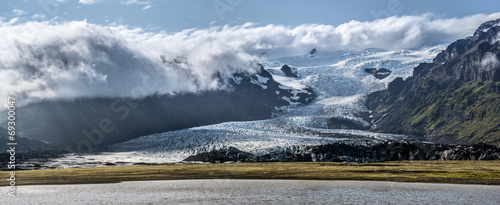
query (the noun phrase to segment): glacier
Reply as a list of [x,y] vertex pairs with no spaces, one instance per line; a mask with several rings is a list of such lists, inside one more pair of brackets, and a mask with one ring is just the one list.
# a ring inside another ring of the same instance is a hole
[[[372,122],[368,119],[359,116],[358,113],[370,113],[364,104],[367,94],[387,88],[388,83],[398,77],[406,78],[412,75],[413,69],[420,63],[429,62],[447,46],[444,44],[430,46],[425,46],[418,49],[389,51],[380,49],[368,49],[352,51],[324,51],[318,50],[312,54],[272,59],[261,59],[261,63],[277,82],[281,83],[284,88],[289,87],[297,89],[312,88],[317,95],[316,99],[310,104],[306,106],[298,106],[294,105],[278,108],[282,113],[266,120],[229,122],[155,134],[141,137],[106,147],[100,154],[70,154],[46,164],[50,167],[66,167],[103,166],[107,163],[133,164],[138,163],[169,163],[180,162],[187,157],[196,154],[231,147],[257,155],[263,154],[281,149],[285,149],[298,145],[318,145],[337,142],[352,143],[374,143],[387,140],[401,139],[406,140],[417,140],[414,136],[369,132],[371,131],[348,129],[328,129],[328,119],[337,118],[352,121],[364,127],[370,127]],[[393,72],[387,78],[379,79],[364,71],[367,68],[385,68]],[[279,69],[285,64],[291,67],[298,74],[297,78],[287,76]],[[251,82],[260,85],[265,82],[267,78],[261,76]],[[233,78],[233,82],[237,83],[241,79]]]

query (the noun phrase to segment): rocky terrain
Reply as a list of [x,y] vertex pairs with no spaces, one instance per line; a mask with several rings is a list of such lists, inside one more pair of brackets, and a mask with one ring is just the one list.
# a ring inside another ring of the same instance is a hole
[[250,153],[239,150],[233,147],[202,153],[188,157],[183,161],[198,161],[215,163],[234,162],[251,162],[274,161],[302,161],[325,162],[364,162],[387,161],[410,160],[491,160],[500,159],[500,149],[495,146],[483,144],[469,145],[425,144],[427,143],[404,141],[389,141],[384,143],[360,145],[341,143],[336,143],[314,146],[295,146],[285,147],[274,152],[270,152],[262,155],[254,155]]
[[430,63],[423,63],[414,68],[413,75],[405,80],[398,78],[390,83],[387,90],[372,93],[368,96],[366,104],[369,109],[373,111],[373,130],[388,133],[400,133],[425,136],[432,141],[446,143],[461,143],[466,144],[483,143],[500,145],[500,65],[499,61],[500,49],[499,39],[500,27],[500,19],[482,24],[472,36],[467,38],[458,40],[450,45],[443,51]]
[[383,79],[389,76],[392,72],[389,70],[385,68],[379,68],[381,69],[373,68],[366,68],[365,71],[366,72],[371,74],[378,79]]
[[280,70],[284,72],[285,76],[289,77],[293,77],[295,78],[299,77],[296,72],[297,71],[293,71],[292,68],[291,68],[287,65],[286,64],[282,66]]
[[[46,163],[54,160],[60,157],[63,157],[68,152],[57,150],[30,150],[28,153],[25,149],[23,152],[16,152],[16,165],[15,169],[18,170],[46,169],[49,168],[60,168],[58,167],[51,167],[46,165]],[[0,153],[0,159],[3,159],[0,162],[0,171],[11,171],[13,170],[8,168],[8,159],[12,156],[8,153]]]

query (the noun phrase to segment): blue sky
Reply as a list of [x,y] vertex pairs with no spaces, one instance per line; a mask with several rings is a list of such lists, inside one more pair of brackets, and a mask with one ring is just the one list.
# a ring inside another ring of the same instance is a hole
[[191,28],[206,28],[212,26],[227,25],[240,25],[246,22],[253,22],[261,26],[269,24],[296,26],[303,24],[324,24],[336,26],[353,20],[362,21],[369,21],[390,16],[419,15],[426,13],[432,13],[440,18],[446,18],[461,17],[481,13],[494,13],[500,11],[500,1],[496,0],[474,1],[453,1],[449,0],[437,1],[426,0],[422,1],[412,0],[382,0],[378,1],[368,0],[341,1],[323,0],[308,1],[290,0],[154,0],[27,0],[21,1],[1,0],[0,15],[5,22],[17,17],[19,21],[44,20],[55,18],[59,21],[87,20],[87,22],[102,25],[116,24],[173,32]]

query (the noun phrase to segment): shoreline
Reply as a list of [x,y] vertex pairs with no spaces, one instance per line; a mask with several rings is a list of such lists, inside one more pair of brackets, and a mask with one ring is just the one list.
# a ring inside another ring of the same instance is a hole
[[[31,185],[91,184],[110,183],[115,183],[127,181],[176,180],[203,179],[226,179],[279,180],[308,180],[331,181],[347,180],[354,181],[379,181],[402,182],[438,183],[461,184],[500,185],[500,160],[492,160],[490,161],[399,161],[364,163],[320,162],[268,162],[246,163],[200,164],[177,164],[143,165],[100,167],[32,170],[22,170],[16,171],[16,186]],[[8,178],[9,171],[0,171],[0,178]]]

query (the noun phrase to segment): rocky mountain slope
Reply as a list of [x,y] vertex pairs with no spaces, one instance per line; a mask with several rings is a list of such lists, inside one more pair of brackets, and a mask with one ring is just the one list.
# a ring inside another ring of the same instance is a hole
[[414,68],[413,75],[405,80],[398,78],[390,83],[387,90],[372,93],[368,96],[366,104],[368,108],[374,111],[373,116],[375,124],[373,129],[380,132],[399,133],[422,135],[433,141],[451,143],[484,143],[500,145],[500,65],[499,61],[500,51],[500,19],[482,24],[472,36],[467,38],[458,40],[450,45],[443,51],[430,63],[423,63]]
[[[49,147],[44,143],[40,141],[29,139],[22,136],[16,135],[14,142],[9,140],[10,135],[8,135],[8,130],[2,127],[0,127],[0,153],[7,152],[10,148],[10,146],[6,143],[10,143],[12,142],[17,143],[16,149],[17,153],[27,152],[34,151],[38,151],[46,149],[52,149]],[[6,157],[4,161],[8,161]]]
[[198,93],[181,93],[170,95],[153,95],[142,99],[96,98],[84,98],[73,101],[45,101],[18,108],[17,121],[16,127],[22,135],[32,139],[43,141],[70,152],[80,152],[95,151],[98,147],[127,140],[149,134],[229,121],[252,120],[266,119],[286,108],[298,106],[310,103],[316,95],[308,88],[300,90],[282,85],[275,81],[271,75],[261,66],[260,70],[257,74],[239,73],[229,77],[215,76],[228,88],[211,91],[205,91]]

